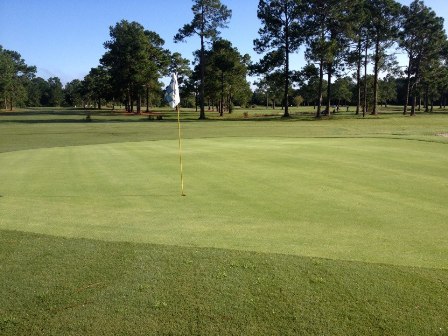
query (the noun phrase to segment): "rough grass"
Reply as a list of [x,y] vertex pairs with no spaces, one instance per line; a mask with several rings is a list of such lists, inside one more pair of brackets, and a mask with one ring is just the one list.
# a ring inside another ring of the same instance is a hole
[[186,197],[180,197],[175,123],[170,115],[161,122],[149,122],[141,116],[122,116],[105,113],[95,116],[92,123],[82,122],[83,115],[62,110],[53,112],[31,111],[0,115],[0,333],[7,335],[35,335],[183,334],[220,335],[225,334],[438,335],[447,334],[448,255],[447,216],[447,138],[436,135],[448,131],[448,120],[445,114],[422,115],[412,118],[391,114],[363,119],[344,114],[332,120],[316,121],[303,112],[286,121],[261,119],[194,122],[194,111],[183,118]]
[[57,238],[1,230],[0,240],[1,274],[0,281],[0,330],[2,335],[261,335],[446,335],[448,328],[446,317],[448,313],[448,270],[402,267],[380,264],[349,262],[286,255],[243,252],[218,249],[173,247],[130,243],[108,243],[99,241]]

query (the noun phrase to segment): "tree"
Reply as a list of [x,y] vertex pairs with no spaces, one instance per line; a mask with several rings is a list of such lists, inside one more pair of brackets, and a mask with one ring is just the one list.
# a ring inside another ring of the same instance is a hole
[[[425,63],[421,70],[421,81],[419,85],[421,94],[424,98],[424,102],[425,112],[433,112],[434,100],[442,98],[442,93],[446,85],[447,68],[446,66],[439,57],[436,57],[431,60]],[[414,115],[415,113],[415,107],[414,110]],[[411,111],[412,114],[412,108]]]
[[327,92],[326,113],[330,114],[331,96],[331,81],[337,70],[342,64],[342,57],[345,51],[348,47],[348,38],[350,31],[350,15],[351,1],[345,0],[308,0],[308,10],[305,22],[305,28],[307,32],[307,41],[308,47],[305,56],[310,61],[319,63],[319,81],[318,92],[319,98],[318,107],[316,113],[318,119],[321,115],[321,109],[323,94],[323,78],[325,69],[327,74]]
[[[172,73],[176,73],[177,75],[178,82],[181,100],[181,103],[183,106],[187,106],[189,97],[192,93],[188,84],[189,80],[192,75],[192,71],[190,67],[190,60],[183,58],[181,54],[176,52],[171,55],[170,59],[169,72]],[[187,100],[187,102],[184,101]]]
[[[367,29],[369,22],[369,17],[365,0],[356,0],[351,4],[350,19],[351,26],[350,33],[350,37],[355,47],[348,51],[346,55],[346,62],[348,66],[356,68],[356,94],[355,92],[356,100],[356,115],[360,114],[361,106],[364,105],[361,100],[362,92],[361,80],[362,78],[362,67],[364,63],[364,75],[366,77],[368,60],[368,50],[370,47],[370,43]],[[362,113],[365,114],[365,109]]]
[[[313,104],[314,108],[318,105],[319,101],[326,97],[326,93],[319,92],[319,88],[321,85],[324,86],[327,84],[325,80],[319,76],[319,70],[314,64],[310,63],[306,65],[298,72],[297,71],[295,81],[299,86],[298,93],[302,96],[307,104]],[[322,83],[320,80],[322,79]],[[320,111],[319,114],[320,117]]]
[[44,79],[40,77],[32,78],[28,84],[27,89],[28,92],[27,97],[27,106],[37,107],[42,106],[49,106],[50,90],[49,83]]
[[448,68],[445,60],[443,65],[437,75],[437,89],[439,96],[440,109],[441,109],[446,106],[447,102],[448,90]]
[[363,102],[363,118],[366,112],[370,110],[368,109],[373,106],[374,102],[374,75],[370,74],[371,75],[364,76],[361,80],[361,84],[364,89],[362,92],[362,94],[361,98]]
[[[163,76],[167,76],[169,73],[169,68],[172,60],[172,56],[169,50],[163,48],[165,42],[157,33],[145,30],[145,34],[148,40],[149,45],[148,54],[149,61],[148,66],[145,83],[144,85],[140,87],[142,90],[143,86],[146,90],[146,111],[149,112],[149,103],[160,105],[163,95],[163,84],[158,80]],[[186,60],[180,59],[181,63]]]
[[134,102],[137,101],[137,112],[140,113],[141,107],[141,98],[145,88],[149,85],[159,84],[158,79],[162,74],[167,72],[167,68],[169,63],[169,53],[162,48],[164,41],[157,33],[145,30],[143,26],[136,22],[130,22],[123,20],[110,29],[110,35],[111,39],[103,44],[107,50],[100,61],[110,74],[112,87],[115,96],[124,97],[125,103],[128,111],[133,111]]
[[[265,92],[266,100],[266,108],[268,108],[269,103],[272,107],[272,109],[276,109],[276,105],[284,104],[284,90],[283,86],[284,82],[284,75],[283,71],[276,71],[267,74],[259,81],[255,83],[259,90]],[[291,85],[288,89],[288,96],[291,91]]]
[[246,79],[250,59],[249,55],[241,55],[238,50],[232,46],[231,42],[223,39],[219,39],[214,42],[211,50],[207,54],[207,68],[210,74],[214,74],[215,81],[209,81],[209,84],[212,84],[209,90],[209,94],[219,92],[219,99],[218,110],[222,117],[225,105],[230,113],[232,112],[233,101],[235,96],[244,103],[250,99],[251,93],[249,84]]
[[76,79],[72,81],[67,83],[64,88],[65,99],[65,103],[69,106],[73,106],[75,107],[79,106],[83,106],[82,93],[82,82],[78,79]]
[[52,77],[48,79],[49,95],[49,102],[50,106],[57,107],[61,106],[64,97],[63,92],[63,87],[61,82],[59,78],[57,77]]
[[339,78],[334,82],[332,91],[333,93],[333,97],[337,102],[338,109],[342,103],[348,104],[352,101],[353,93],[352,94],[354,85],[352,79],[349,77],[342,77],[344,78]]
[[[254,83],[256,87],[254,94],[257,99],[257,105],[262,101],[264,102],[260,104],[265,104],[267,110],[271,104],[274,109],[276,100],[277,101],[279,94],[278,86],[271,80],[270,75],[266,75],[265,77]],[[281,91],[279,96],[282,96]],[[263,99],[260,97],[263,96]]]
[[92,98],[96,104],[98,109],[101,109],[101,101],[111,97],[110,96],[111,89],[110,84],[110,74],[104,66],[98,66],[90,70],[89,74],[85,76],[84,81],[83,79],[84,94]]
[[259,0],[257,15],[263,25],[259,30],[259,38],[254,40],[254,50],[258,53],[267,53],[254,68],[257,73],[278,73],[280,70],[283,74],[282,84],[284,89],[283,94],[284,113],[282,117],[289,117],[288,104],[289,106],[289,95],[291,74],[289,58],[291,53],[295,52],[299,48],[303,41],[303,37],[301,33],[301,28],[304,10],[301,0]]
[[176,52],[171,55],[170,59],[169,70],[170,73],[176,73],[177,75],[178,84],[180,88],[185,85],[185,84],[188,80],[189,77],[191,77],[192,71],[190,67],[190,62],[187,58],[183,58],[181,54],[177,52]]
[[25,104],[27,97],[27,86],[32,78],[34,78],[36,70],[36,67],[27,65],[18,52],[4,49],[0,45],[0,93],[3,99],[5,109],[9,107],[11,111],[16,104]]
[[300,95],[298,95],[294,97],[294,102],[297,107],[300,107],[304,101],[304,98]]
[[369,13],[370,23],[368,29],[368,33],[374,45],[374,58],[373,107],[372,114],[375,115],[379,112],[377,110],[378,98],[378,84],[380,69],[381,57],[385,50],[391,47],[397,37],[400,24],[399,14],[400,14],[401,5],[394,0],[366,0],[366,7]]
[[408,55],[409,61],[407,69],[407,91],[405,104],[403,114],[406,114],[410,96],[412,96],[411,115],[415,115],[416,95],[419,83],[422,81],[423,69],[428,67],[433,60],[440,58],[440,54],[446,42],[446,37],[443,26],[443,19],[436,16],[436,13],[424,5],[423,1],[415,0],[408,6],[404,6],[402,10],[403,18],[403,25],[402,30],[399,35],[400,37],[400,47],[406,51]]
[[397,99],[397,83],[396,79],[392,76],[388,74],[385,78],[379,81],[379,101],[387,107],[388,102],[393,101]]
[[226,28],[232,13],[226,6],[222,4],[220,0],[193,0],[194,3],[192,7],[193,19],[190,23],[183,26],[174,37],[174,41],[177,42],[183,41],[188,37],[195,35],[200,36],[200,109],[200,115],[199,119],[205,119],[205,105],[204,101],[205,87],[205,41],[209,39],[214,40],[219,36],[219,28]]

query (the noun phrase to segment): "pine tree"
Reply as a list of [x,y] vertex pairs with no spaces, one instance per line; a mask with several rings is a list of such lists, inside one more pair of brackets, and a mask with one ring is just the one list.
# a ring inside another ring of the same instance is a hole
[[301,28],[304,12],[304,8],[301,0],[260,0],[259,2],[257,14],[263,26],[259,29],[259,38],[254,41],[254,48],[257,53],[267,53],[254,68],[257,73],[274,73],[282,69],[284,94],[283,100],[284,108],[284,117],[290,117],[288,109],[289,102],[288,95],[290,87],[290,77],[291,77],[289,60],[290,54],[298,50],[303,41],[303,36]]
[[192,12],[194,16],[192,22],[183,26],[174,37],[174,41],[177,42],[183,41],[188,37],[195,35],[200,36],[200,109],[200,115],[199,119],[205,119],[205,68],[205,39],[215,40],[219,35],[219,28],[226,28],[232,13],[226,6],[222,4],[220,0],[193,0]]
[[408,53],[409,63],[407,69],[407,91],[405,104],[403,114],[407,114],[407,109],[409,102],[409,98],[411,98],[411,115],[415,115],[416,98],[418,87],[423,78],[424,68],[428,73],[431,63],[436,59],[440,59],[442,49],[446,44],[446,37],[443,25],[443,18],[437,17],[435,12],[425,5],[423,1],[415,0],[408,6],[404,6],[402,10],[403,20],[403,26],[400,35],[400,47]]

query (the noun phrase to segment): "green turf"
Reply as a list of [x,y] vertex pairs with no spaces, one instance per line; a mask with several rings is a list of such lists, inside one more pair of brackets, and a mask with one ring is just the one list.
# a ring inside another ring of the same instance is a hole
[[339,261],[283,255],[200,248],[189,248],[129,243],[110,243],[88,240],[68,239],[6,231],[0,231],[1,290],[0,303],[0,334],[7,335],[334,335],[445,335],[448,331],[447,315],[448,271],[442,270]]
[[185,189],[187,197],[179,198],[179,172],[176,141],[168,140],[50,148],[3,153],[1,157],[2,205],[0,215],[2,228],[73,237],[86,237],[116,241],[132,241],[162,244],[227,248],[387,263],[448,268],[446,222],[448,215],[446,200],[448,196],[446,170],[448,159],[445,144],[385,139],[308,139],[231,137],[233,138],[191,139],[184,142]]
[[447,296],[448,243],[447,225],[448,211],[447,145],[448,115],[441,113],[412,118],[391,114],[363,119],[345,114],[330,120],[314,120],[309,115],[295,114],[291,121],[257,117],[248,120],[194,121],[192,111],[183,121],[186,198],[180,195],[176,124],[172,115],[153,123],[140,116],[97,115],[92,123],[82,122],[82,116],[59,110],[58,114],[34,113],[0,115],[0,227],[2,235],[0,290],[8,293],[0,307],[0,330],[12,334],[61,334],[112,334],[128,334],[133,327],[136,334],[208,334],[402,334],[446,334],[448,309],[442,298]]

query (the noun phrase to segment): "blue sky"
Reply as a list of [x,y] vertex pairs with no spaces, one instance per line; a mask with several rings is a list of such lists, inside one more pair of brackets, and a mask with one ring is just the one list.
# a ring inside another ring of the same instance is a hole
[[[184,24],[190,22],[192,17],[191,8],[192,0],[172,0],[168,1],[150,0],[78,0],[74,1],[62,0],[0,0],[0,44],[3,48],[18,51],[28,64],[37,66],[38,71],[37,75],[46,79],[55,75],[65,83],[74,79],[82,79],[92,67],[96,67],[105,51],[103,43],[109,39],[109,27],[124,19],[139,22],[147,29],[157,32],[166,42],[165,47],[173,52],[178,51],[185,57],[191,59],[193,51],[199,48],[199,40],[195,37],[188,38],[186,43],[173,43],[173,37]],[[221,0],[234,12],[228,28],[222,31],[222,37],[229,39],[242,54],[249,53],[254,61],[260,57],[253,50],[253,41],[257,36],[260,23],[256,16],[258,0]],[[431,7],[441,16],[445,18],[445,26],[448,31],[448,6],[445,0],[426,0],[425,4]],[[292,68],[299,68],[304,64],[303,57],[297,54],[292,60]],[[412,0],[401,0],[401,4],[409,4]]]

